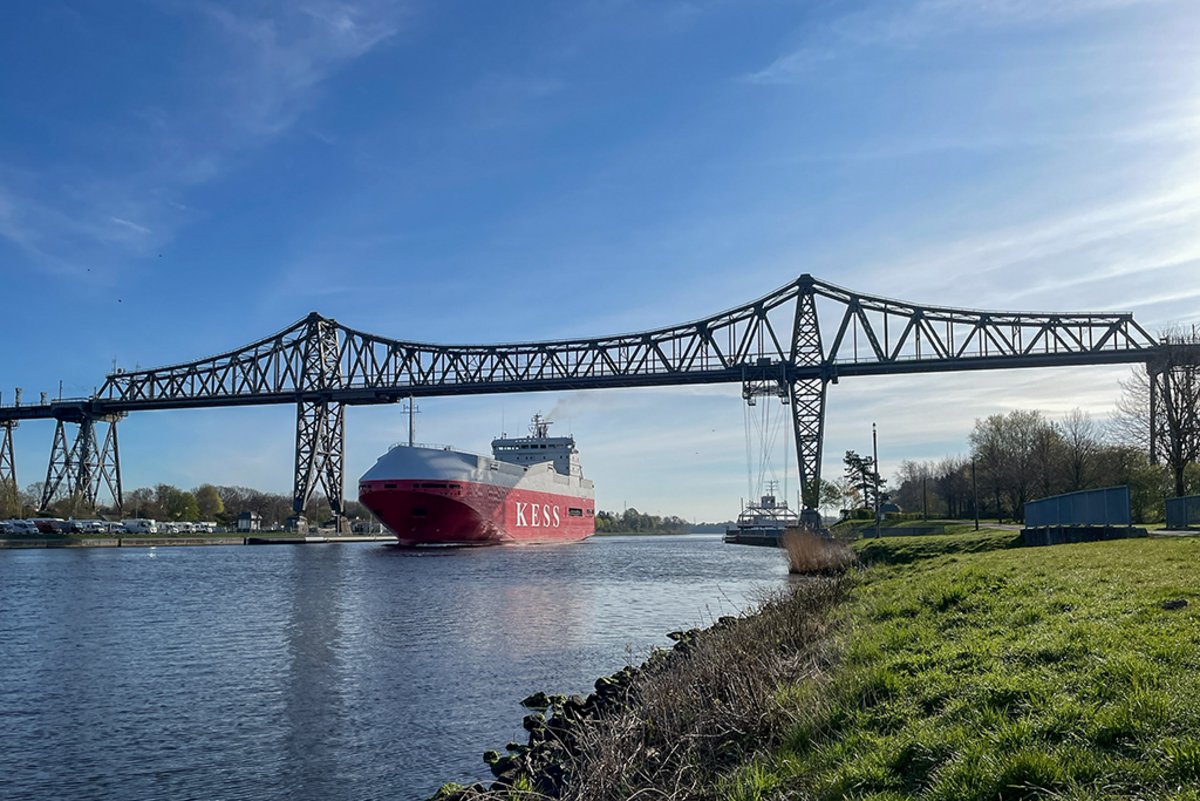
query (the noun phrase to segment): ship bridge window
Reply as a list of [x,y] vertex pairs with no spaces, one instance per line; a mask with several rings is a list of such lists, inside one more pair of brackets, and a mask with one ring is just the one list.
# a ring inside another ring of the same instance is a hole
[[584,513],[582,508],[569,508],[568,510],[569,516],[574,517],[582,517]]
[[398,485],[395,483],[385,483],[384,486],[385,489],[393,489],[397,488]]
[[593,516],[594,514],[594,510],[592,509],[588,509],[587,511],[587,515],[589,516]]

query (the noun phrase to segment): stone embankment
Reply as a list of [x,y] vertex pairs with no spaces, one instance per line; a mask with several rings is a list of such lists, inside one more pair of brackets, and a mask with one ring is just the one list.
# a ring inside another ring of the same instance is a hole
[[598,679],[590,696],[533,694],[521,703],[534,711],[523,719],[528,741],[508,743],[505,754],[490,750],[483,756],[495,780],[470,786],[444,785],[433,798],[437,801],[484,801],[490,799],[534,798],[603,800],[629,797],[640,789],[658,788],[660,798],[704,798],[720,771],[774,744],[788,723],[788,713],[777,692],[781,685],[821,673],[829,655],[830,632],[836,617],[833,612],[847,589],[846,578],[827,577],[803,579],[753,613],[742,617],[722,617],[709,628],[673,632],[674,648],[655,650],[644,663]]

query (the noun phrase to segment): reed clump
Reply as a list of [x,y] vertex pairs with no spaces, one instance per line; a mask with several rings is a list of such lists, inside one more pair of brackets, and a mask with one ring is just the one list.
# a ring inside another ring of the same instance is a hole
[[852,549],[840,541],[821,536],[806,528],[796,527],[787,529],[781,537],[781,546],[786,552],[790,573],[809,575],[817,574],[826,575],[843,573],[858,561]]

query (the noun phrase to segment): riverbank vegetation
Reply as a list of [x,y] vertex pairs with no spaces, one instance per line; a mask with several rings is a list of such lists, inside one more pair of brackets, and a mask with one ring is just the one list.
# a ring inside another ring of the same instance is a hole
[[[785,735],[784,744],[729,775],[714,795],[732,799],[799,798],[952,799],[1069,798],[1073,799],[1200,798],[1200,648],[1197,573],[1200,544],[1195,538],[1115,541],[1034,549],[996,549],[918,559],[892,558],[863,573],[847,607],[847,625],[841,633],[840,665],[823,680],[792,686],[798,720]],[[913,542],[880,540],[869,547],[912,551]]]
[[[506,788],[485,792],[448,791],[445,797],[527,799],[548,797],[583,799],[835,799],[995,801],[1015,798],[1200,800],[1200,632],[1199,540],[1190,538],[1137,539],[1039,548],[1013,548],[1011,530],[955,535],[883,538],[853,544],[865,568],[840,578],[800,579],[794,593],[767,603],[763,613],[685,636],[670,657],[654,657],[628,687],[625,707],[576,724],[555,765],[560,785],[540,785],[544,772],[519,770],[528,751],[512,751]],[[541,730],[541,742],[557,747],[552,728]]]
[[760,748],[777,743],[790,722],[788,696],[779,689],[817,677],[827,668],[825,647],[848,582],[843,577],[808,579],[764,603],[756,614],[741,618],[723,617],[711,628],[670,634],[677,643],[674,649],[657,651],[641,667],[631,667],[597,681],[595,693],[587,698],[531,697],[525,703],[551,709],[549,719],[537,712],[523,721],[530,734],[528,744],[510,743],[506,757],[490,752],[485,757],[500,781],[489,791],[482,784],[467,788],[447,784],[436,799],[573,799],[577,801],[604,801],[637,797],[668,799],[707,798],[722,776],[746,762]]

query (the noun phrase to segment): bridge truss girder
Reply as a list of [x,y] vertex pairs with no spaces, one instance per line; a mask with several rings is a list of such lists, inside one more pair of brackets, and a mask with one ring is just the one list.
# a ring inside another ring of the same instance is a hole
[[[389,403],[411,397],[741,382],[749,400],[761,393],[777,394],[791,405],[804,506],[814,507],[818,500],[827,385],[847,376],[1148,362],[1160,345],[1126,313],[1062,314],[1007,313],[920,305],[854,292],[803,274],[795,281],[755,301],[691,323],[620,336],[497,345],[439,345],[390,339],[349,328],[314,312],[293,325],[248,346],[205,359],[166,367],[112,373],[94,398],[27,406],[0,407],[0,421],[65,416],[69,419],[140,410],[296,403],[297,435],[293,504],[298,513],[320,485],[340,516],[345,405]],[[47,477],[69,475],[65,444]]]
[[[239,350],[191,363],[110,375],[94,401],[104,408],[123,410],[294,402],[314,388],[314,375],[323,379],[337,401],[349,403],[389,402],[402,397],[741,381],[744,369],[762,364],[781,365],[792,373],[788,379],[896,373],[1145,361],[1157,343],[1127,314],[1034,314],[989,312],[916,305],[852,292],[806,276],[756,301],[693,323],[634,334],[600,338],[479,346],[436,345],[389,339],[358,331],[314,313],[281,332]],[[805,319],[805,349],[797,350],[795,322]],[[816,304],[827,306],[825,334],[821,334]],[[314,358],[313,340],[323,342]]]

